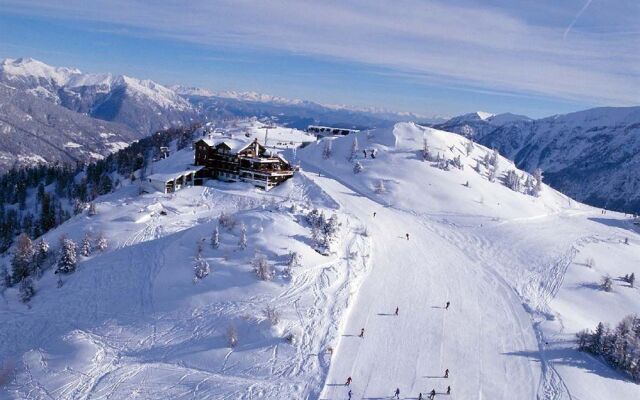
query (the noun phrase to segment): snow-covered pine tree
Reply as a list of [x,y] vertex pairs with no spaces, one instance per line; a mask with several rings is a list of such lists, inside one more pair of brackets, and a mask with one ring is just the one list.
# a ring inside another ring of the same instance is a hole
[[540,196],[541,190],[542,192],[543,173],[542,169],[538,168],[534,171],[535,186],[534,184],[533,189],[533,195],[537,197]]
[[509,170],[506,175],[504,179],[505,185],[506,186],[512,190],[518,192],[520,192],[521,188],[520,177],[515,170]]
[[234,216],[226,214],[222,211],[219,217],[218,216],[218,221],[219,225],[230,231],[231,230],[236,226],[237,222]]
[[353,169],[354,174],[357,174],[363,171],[364,168],[363,168],[362,164],[358,161],[357,160],[354,164]]
[[193,282],[196,283],[201,280],[208,276],[210,272],[210,267],[207,261],[199,254],[198,254],[195,260],[194,267],[194,275]]
[[91,236],[89,232],[86,232],[81,243],[81,245],[80,254],[85,257],[89,257],[91,255],[92,251],[92,240]]
[[465,147],[466,155],[469,156],[474,149],[474,145],[472,141],[470,140],[465,143]]
[[272,267],[263,255],[256,254],[252,262],[252,268],[257,277],[262,280],[268,281],[272,280],[274,276],[274,272]]
[[243,250],[246,249],[247,245],[247,231],[246,227],[244,223],[242,223],[240,229],[240,235],[238,244],[239,248]]
[[464,170],[464,166],[461,161],[461,157],[462,156],[458,155],[452,159],[450,163],[456,168],[460,170]]
[[34,251],[31,239],[24,232],[18,237],[11,263],[12,265],[12,274],[13,282],[17,283],[29,276],[34,272]]
[[1,264],[3,265],[0,265],[0,288],[6,288],[10,287],[12,283],[10,274],[9,274],[7,266],[5,264]]
[[266,320],[273,326],[275,326],[279,323],[280,319],[280,316],[278,311],[273,306],[267,305],[263,310],[263,315]]
[[330,251],[332,242],[336,239],[341,223],[339,222],[336,214],[333,214],[325,223],[322,229],[322,236],[321,243],[325,250]]
[[26,276],[20,283],[19,290],[20,296],[20,300],[24,303],[29,302],[31,298],[35,295],[35,288],[33,280],[30,276]]
[[357,138],[358,137],[354,136],[350,151],[350,153],[348,157],[349,162],[353,162],[357,157],[358,149],[359,151]]
[[298,269],[301,265],[301,257],[299,253],[294,251],[290,251],[287,257],[287,262],[286,266],[284,270],[284,276],[290,278],[293,274],[293,270]]
[[386,189],[383,180],[379,180],[376,185],[374,189],[375,193],[380,194],[382,194],[386,192]]
[[482,169],[481,164],[479,160],[476,160],[476,165],[474,169],[476,172],[481,173]]
[[63,236],[61,239],[61,243],[59,253],[59,258],[56,273],[71,273],[75,271],[77,264],[77,260],[76,245],[74,241],[68,238]]
[[426,137],[423,137],[423,147],[421,151],[422,160],[425,161],[431,161],[432,157],[430,153],[430,149],[428,143],[428,141]]
[[628,283],[629,283],[630,287],[634,287],[635,278],[635,274],[633,273],[629,274],[626,274],[624,278],[624,281]]
[[218,224],[216,224],[212,233],[211,240],[210,240],[212,249],[213,248],[216,249],[218,248],[220,244],[219,229]]
[[328,139],[325,139],[325,141],[322,154],[323,159],[328,159],[331,157],[332,153],[332,141]]
[[600,288],[605,291],[610,293],[613,289],[613,283],[612,278],[608,275],[606,275],[601,278]]
[[99,233],[98,238],[97,237],[95,248],[102,252],[108,248],[108,241],[104,234],[102,233],[103,232]]
[[491,166],[495,169],[497,170],[499,165],[499,154],[497,150],[498,149],[493,149],[493,152],[491,156]]
[[49,255],[49,251],[50,247],[48,242],[42,238],[41,238],[36,242],[34,259],[35,261],[36,275],[40,275],[40,273]]

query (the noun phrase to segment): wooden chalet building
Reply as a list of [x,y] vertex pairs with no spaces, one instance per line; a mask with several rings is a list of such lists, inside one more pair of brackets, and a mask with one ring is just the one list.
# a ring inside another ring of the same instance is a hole
[[240,143],[234,140],[213,142],[209,139],[201,139],[195,143],[195,165],[204,167],[198,173],[197,178],[213,178],[226,181],[243,181],[251,183],[266,190],[268,190],[293,176],[294,171],[289,162],[279,155],[271,152],[257,141]]

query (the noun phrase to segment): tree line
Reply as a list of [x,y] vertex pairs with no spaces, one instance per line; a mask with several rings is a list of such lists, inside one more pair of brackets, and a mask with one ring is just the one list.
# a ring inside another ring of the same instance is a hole
[[193,134],[199,125],[164,130],[142,139],[104,158],[87,164],[45,164],[11,170],[0,176],[0,253],[7,251],[12,245],[19,234],[23,233],[32,238],[36,238],[61,224],[72,216],[89,208],[91,203],[97,196],[109,193],[120,186],[123,179],[135,180],[134,171],[139,170],[143,172],[152,161],[160,156],[160,147],[167,147],[175,141],[179,150],[191,144],[193,138]]

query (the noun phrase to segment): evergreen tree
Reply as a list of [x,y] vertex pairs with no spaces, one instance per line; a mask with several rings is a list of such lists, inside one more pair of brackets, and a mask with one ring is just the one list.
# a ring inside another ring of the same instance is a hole
[[14,283],[18,283],[33,273],[34,269],[33,261],[34,257],[34,251],[31,239],[24,233],[18,237],[12,260],[12,276]]
[[512,190],[518,192],[520,191],[521,187],[520,177],[519,176],[515,170],[509,170],[506,175],[504,179],[505,183],[506,186]]
[[35,295],[35,287],[32,278],[27,276],[20,282],[19,290],[21,302],[25,303],[29,302],[31,298]]
[[200,280],[204,279],[205,277],[209,275],[210,271],[210,267],[207,261],[203,258],[202,258],[201,254],[198,254],[195,261],[194,266],[194,276],[193,280],[195,284]]
[[216,224],[213,231],[211,238],[211,244],[212,248],[216,249],[218,248],[220,244],[219,229],[218,224]]
[[379,180],[375,187],[375,192],[379,194],[382,194],[386,192],[386,189],[383,180]]
[[469,156],[474,149],[474,145],[472,141],[470,140],[468,141],[467,141],[465,145],[466,155]]
[[259,279],[267,281],[272,280],[274,276],[274,272],[272,267],[263,255],[256,254],[252,262],[252,267],[254,272]]
[[0,265],[0,287],[2,288],[6,288],[11,287],[12,284],[11,277],[5,264],[1,264],[3,265]]
[[611,292],[613,289],[613,282],[612,278],[608,275],[604,275],[601,280],[600,287],[603,290],[607,292]]
[[113,190],[113,184],[112,179],[106,174],[101,176],[98,188],[98,192],[101,196],[102,195],[109,193]]
[[430,150],[427,139],[426,137],[423,137],[423,147],[421,151],[422,159],[424,161],[431,161],[432,159],[432,157],[430,153]]
[[75,271],[77,264],[77,260],[76,245],[74,241],[66,237],[61,237],[61,244],[59,252],[59,258],[56,273],[71,273]]
[[539,168],[537,168],[534,172],[535,185],[533,187],[533,195],[537,197],[539,196],[542,190],[543,175],[543,171]]
[[100,233],[98,236],[95,248],[102,252],[103,251],[107,249],[108,245],[108,241],[106,237],[105,237],[103,233]]
[[244,223],[242,223],[240,229],[240,236],[239,240],[238,245],[242,250],[246,249],[247,245],[247,231],[246,227]]
[[358,137],[354,136],[350,151],[350,153],[348,159],[351,163],[352,162],[357,158],[358,147],[358,143],[357,138]]
[[46,232],[55,227],[56,225],[55,208],[52,202],[51,196],[45,192],[42,199],[41,208],[40,223],[42,232]]
[[49,244],[44,238],[40,238],[37,242],[35,248],[35,252],[34,261],[36,272],[36,276],[40,276],[42,268],[43,268],[46,261],[49,255]]
[[363,171],[364,168],[363,168],[362,164],[358,161],[357,160],[354,164],[353,169],[354,174],[357,174]]
[[298,269],[301,265],[301,257],[299,253],[294,251],[290,251],[287,257],[287,263],[285,268],[284,273],[286,277],[291,277],[293,274],[293,270]]
[[85,257],[89,257],[91,255],[92,251],[92,239],[90,233],[86,232],[81,243],[81,245],[80,254]]

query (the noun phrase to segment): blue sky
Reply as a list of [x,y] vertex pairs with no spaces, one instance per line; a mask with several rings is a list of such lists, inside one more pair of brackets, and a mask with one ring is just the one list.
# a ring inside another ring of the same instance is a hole
[[162,83],[204,87],[216,91],[229,90],[252,91],[311,100],[322,103],[373,106],[428,115],[453,115],[476,110],[520,113],[537,117],[603,105],[640,105],[640,1],[548,0],[529,1],[503,0],[472,1],[368,0],[335,1],[241,0],[200,1],[70,0],[59,2],[36,0],[0,0],[0,58],[32,57],[53,65],[77,67],[86,72],[111,72],[152,79]]

